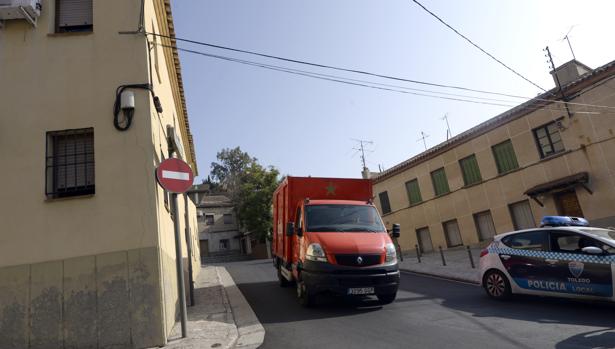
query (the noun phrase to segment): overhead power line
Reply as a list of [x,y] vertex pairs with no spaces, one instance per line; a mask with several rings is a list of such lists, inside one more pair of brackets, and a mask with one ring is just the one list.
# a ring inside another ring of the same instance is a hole
[[[180,51],[203,56],[266,69],[302,76],[367,88],[382,90],[386,91],[447,100],[470,103],[488,105],[507,107],[514,107],[519,105],[514,101],[488,98],[482,97],[463,95],[445,93],[441,92],[417,89],[400,86],[384,84],[367,81],[312,72],[245,60],[198,51],[171,46],[158,43],[159,46],[169,48],[175,48]],[[549,107],[543,104],[542,109],[561,112],[561,109]],[[597,112],[587,112],[579,111],[576,113],[595,114],[601,114]],[[437,95],[438,94],[457,96],[462,98],[456,98]],[[503,103],[486,102],[480,100],[499,101]],[[546,102],[558,102],[551,100],[543,100]],[[420,91],[426,93],[412,92],[409,91]]]
[[488,91],[475,89],[452,85],[441,84],[422,81],[369,72],[360,70],[333,66],[318,63],[314,63],[301,60],[287,58],[251,51],[197,41],[183,38],[173,37],[156,33],[146,32],[147,35],[163,37],[183,42],[204,46],[225,50],[247,54],[278,60],[299,64],[353,73],[394,80],[430,86],[463,90],[465,91],[521,98],[527,98],[507,94]]
[[503,66],[507,69],[531,84],[543,91],[546,92],[546,90],[537,84],[527,78],[495,57],[491,54],[475,43],[470,39],[461,33],[446,22],[433,12],[428,9],[422,4],[416,0],[411,0],[416,4],[440,22],[479,50],[498,63]]
[[[173,37],[155,33],[146,32],[147,35],[162,37],[198,45],[237,52],[248,54],[294,63],[329,69],[360,74],[386,79],[436,87],[454,89],[466,91],[528,100],[532,99],[545,102],[583,106],[601,108],[615,109],[615,107],[568,102],[549,99],[545,99],[491,91],[480,90],[459,86],[435,83],[373,73],[369,72],[326,65],[276,56],[218,45],[188,39]],[[262,68],[288,72],[292,74],[302,75],[307,74],[325,77],[332,77],[357,82],[366,82],[365,80],[361,80],[318,73],[305,71],[287,67],[282,67],[268,64],[249,61],[182,48],[178,48],[178,50],[190,53],[198,54],[214,58],[232,61],[243,64],[247,64],[257,66]],[[514,103],[511,105],[501,105],[504,106],[514,106],[519,103],[511,101],[481,97],[470,96],[423,90],[373,82],[367,82],[370,84],[388,87],[392,87],[438,94],[501,102]],[[175,46],[170,46],[158,43],[161,47],[175,48]],[[372,86],[365,87],[376,88]],[[387,88],[381,88],[383,91]]]

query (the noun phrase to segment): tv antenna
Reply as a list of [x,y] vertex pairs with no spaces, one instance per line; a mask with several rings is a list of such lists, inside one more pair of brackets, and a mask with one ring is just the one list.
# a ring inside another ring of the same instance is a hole
[[373,146],[374,142],[369,140],[355,139],[351,139],[354,141],[358,143],[358,147],[354,147],[353,149],[361,153],[361,160],[364,171],[367,167],[366,162],[365,152],[373,152],[373,150],[366,149],[364,146],[368,144]]
[[445,120],[447,127],[447,133],[446,138],[448,141],[451,136],[452,138],[452,132],[449,123],[448,117],[448,113],[446,113],[441,119],[441,120]]
[[566,40],[568,44],[573,57],[573,59],[577,60],[576,59],[576,58],[570,42],[569,37],[570,32],[571,32],[576,25],[572,25],[569,30],[566,34],[560,41]]
[[421,137],[416,141],[418,142],[422,140],[425,148],[425,150],[427,150],[426,139],[426,138],[430,136],[426,134],[422,131],[421,132]]

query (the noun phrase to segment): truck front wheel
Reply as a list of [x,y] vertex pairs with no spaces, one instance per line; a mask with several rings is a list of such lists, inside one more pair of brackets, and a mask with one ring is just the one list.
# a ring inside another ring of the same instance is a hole
[[392,303],[395,299],[396,297],[396,293],[392,293],[394,294],[387,294],[377,295],[378,301],[379,299],[380,304],[388,304]]
[[314,304],[314,295],[310,292],[308,288],[302,280],[300,280],[296,282],[297,288],[297,297],[300,305],[307,308],[312,307]]

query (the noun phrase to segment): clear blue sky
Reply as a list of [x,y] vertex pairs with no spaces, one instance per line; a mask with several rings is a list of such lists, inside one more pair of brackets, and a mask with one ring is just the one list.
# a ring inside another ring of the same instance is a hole
[[[453,134],[457,134],[510,108],[450,101],[351,86],[237,64],[182,52],[180,54],[191,129],[195,139],[200,178],[206,178],[217,151],[223,148],[239,146],[265,165],[274,165],[284,174],[304,176],[360,177],[361,165],[352,138],[372,140],[374,144],[367,156],[367,166],[375,171],[380,163],[386,169],[424,150],[419,140],[421,130],[429,135],[427,143],[429,148],[445,140],[446,128],[442,116],[447,112]],[[279,56],[418,80],[535,97],[541,91],[478,51],[409,0],[310,0],[298,1],[276,0],[179,0],[172,2],[177,36],[210,43]],[[615,60],[615,48],[612,37],[615,32],[615,1],[554,1],[516,0],[498,1],[480,0],[464,1],[422,0],[423,4],[502,61],[547,90],[554,86],[542,49],[549,44],[557,66],[572,58],[567,42],[559,40],[576,24],[569,36],[577,59],[593,68]],[[180,47],[244,59],[353,78],[423,89],[433,88],[296,65],[243,54],[179,43]],[[457,93],[461,91],[434,89],[442,92]]]

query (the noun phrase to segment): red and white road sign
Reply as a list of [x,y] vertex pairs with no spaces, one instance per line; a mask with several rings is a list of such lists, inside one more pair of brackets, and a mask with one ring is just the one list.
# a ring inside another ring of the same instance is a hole
[[194,176],[192,170],[188,164],[181,160],[176,158],[170,158],[161,163],[156,170],[156,175],[158,183],[167,191],[175,193],[185,193],[193,184]]

